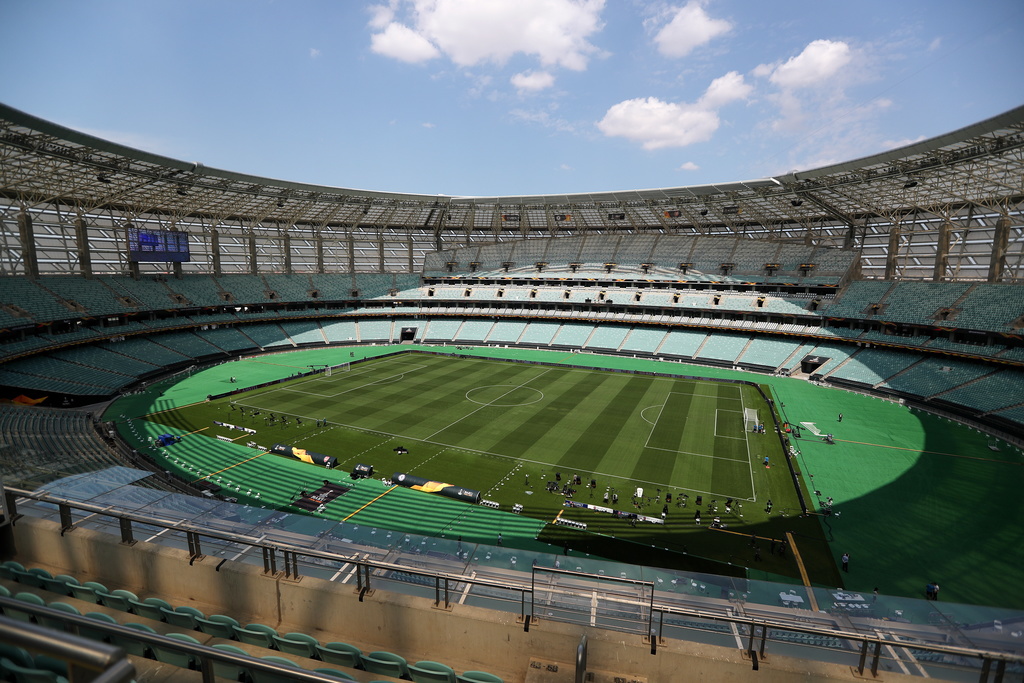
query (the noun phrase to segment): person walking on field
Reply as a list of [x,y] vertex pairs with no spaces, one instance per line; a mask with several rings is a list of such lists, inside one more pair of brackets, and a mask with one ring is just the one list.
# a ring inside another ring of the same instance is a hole
[[841,558],[842,564],[842,570],[845,572],[849,572],[849,563],[850,557],[848,553],[844,553]]

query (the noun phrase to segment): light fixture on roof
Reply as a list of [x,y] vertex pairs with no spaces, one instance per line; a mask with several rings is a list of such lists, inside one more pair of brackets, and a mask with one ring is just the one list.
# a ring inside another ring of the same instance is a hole
[[794,207],[798,207],[802,205],[803,201],[800,199],[795,199],[791,200],[791,205]]
[[111,181],[110,176],[104,173],[96,175],[96,179],[100,182],[109,184]]
[[708,214],[708,209],[705,208],[700,211],[700,215],[703,216],[709,215]]
[[909,189],[917,186],[918,184],[919,183],[915,180],[909,180],[903,184],[904,189]]
[[177,188],[176,193],[181,196],[188,196],[188,192],[184,188],[181,187]]

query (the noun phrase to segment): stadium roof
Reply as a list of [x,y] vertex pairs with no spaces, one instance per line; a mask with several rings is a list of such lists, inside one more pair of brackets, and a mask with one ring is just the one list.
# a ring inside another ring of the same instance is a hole
[[1022,280],[1024,275],[1021,205],[1024,198],[1024,106],[948,134],[861,159],[775,177],[706,185],[551,195],[471,197],[412,194],[321,186],[258,177],[155,155],[68,129],[0,104],[0,196],[6,199],[5,221],[18,212],[56,213],[71,217],[112,216],[111,226],[144,216],[158,217],[160,225],[189,231],[270,229],[298,234],[341,235],[367,231],[431,235],[434,248],[514,238],[598,233],[672,232],[797,240],[862,250],[865,274],[888,278]]

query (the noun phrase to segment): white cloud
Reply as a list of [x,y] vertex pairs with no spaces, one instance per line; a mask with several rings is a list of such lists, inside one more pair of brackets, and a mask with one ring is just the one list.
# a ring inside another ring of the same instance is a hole
[[[587,39],[602,28],[600,16],[605,0],[404,0],[393,4],[385,10],[408,8],[408,24],[414,27],[401,34],[393,33],[392,37],[418,41],[423,55],[428,52],[421,47],[428,44],[438,54],[442,53],[458,65],[465,67],[486,63],[503,64],[516,54],[523,54],[537,58],[542,66],[584,70],[589,59],[600,52]],[[371,36],[375,52],[400,59],[404,53],[393,40],[385,41],[386,49],[377,49],[379,37],[392,30],[393,20],[381,32]],[[380,16],[386,16],[386,11],[378,10],[370,24],[373,29],[381,30]]]
[[389,5],[372,5],[367,8],[371,16],[369,24],[372,28],[380,30],[383,29],[394,20],[395,14],[394,2]]
[[623,137],[641,144],[644,149],[652,150],[669,147],[681,147],[709,140],[720,126],[719,109],[726,104],[747,97],[752,89],[737,72],[730,72],[712,82],[696,103],[672,103],[653,97],[631,99],[612,105],[597,126],[604,134],[611,137]]
[[382,32],[371,35],[371,49],[376,53],[410,63],[416,63],[426,61],[440,56],[439,50],[421,35],[403,24],[390,22]]
[[712,18],[707,13],[699,0],[691,0],[685,7],[672,7],[672,18],[659,30],[654,39],[660,53],[665,56],[677,58],[686,56],[694,49],[731,30],[732,24],[725,20]]
[[784,89],[796,89],[819,85],[831,79],[852,60],[852,52],[848,44],[842,41],[816,40],[806,46],[802,52],[774,69],[769,79],[774,84]]
[[511,78],[511,83],[521,92],[533,92],[542,90],[551,87],[555,81],[554,77],[551,73],[544,71],[518,73]]
[[309,53],[310,58],[314,59],[320,56],[321,52],[319,49],[314,48],[310,48]]
[[425,122],[421,124],[421,126],[428,129],[432,129],[436,127],[436,124],[429,122]]
[[680,166],[678,170],[689,171],[695,171],[700,169],[700,166],[695,163],[691,161],[687,161]]
[[942,37],[937,37],[932,40],[927,48],[930,53],[937,50],[941,47],[942,43]]

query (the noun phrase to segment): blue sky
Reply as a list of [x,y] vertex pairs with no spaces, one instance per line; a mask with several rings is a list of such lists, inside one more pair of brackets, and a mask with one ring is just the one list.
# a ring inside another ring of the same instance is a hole
[[552,194],[690,185],[756,178],[853,159],[960,128],[1023,104],[1024,4],[1016,0],[826,0],[646,2],[619,0],[2,0],[0,101],[42,118],[155,153],[243,173],[349,188],[447,195]]

